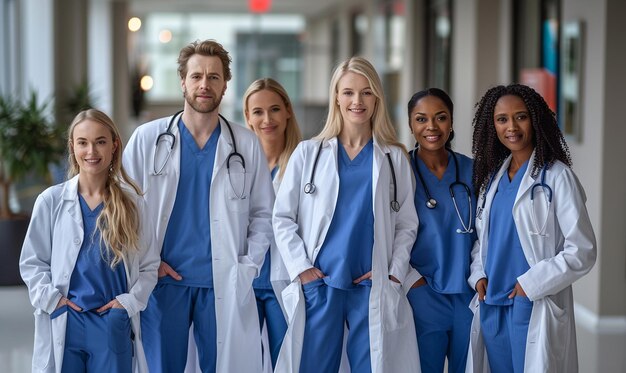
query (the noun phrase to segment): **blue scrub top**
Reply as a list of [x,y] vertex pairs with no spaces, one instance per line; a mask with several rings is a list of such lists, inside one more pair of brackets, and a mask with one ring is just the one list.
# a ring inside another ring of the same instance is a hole
[[[463,222],[467,227],[470,222],[470,204],[467,197],[471,198],[471,227],[475,230],[471,233],[456,233],[457,229],[464,230],[457,215],[449,190],[450,185],[456,181],[456,166],[452,154],[448,151],[448,165],[441,180],[434,175],[414,151],[411,155],[413,168],[417,182],[414,201],[420,222],[416,239],[411,254],[410,264],[423,276],[434,291],[447,294],[472,293],[473,291],[466,281],[469,276],[470,256],[473,244],[477,237],[475,227],[476,198],[473,191],[472,182],[472,159],[456,152],[459,169],[459,180],[467,185],[470,189],[470,196],[460,184],[454,187],[455,199]],[[427,196],[415,168],[416,164],[432,197],[438,202],[433,210],[426,206]]]
[[489,239],[487,257],[485,267],[488,283],[485,303],[492,305],[513,305],[513,299],[508,299],[509,295],[513,290],[519,276],[528,271],[529,265],[524,255],[515,224],[512,211],[522,178],[528,166],[528,160],[517,172],[511,181],[506,173],[502,176],[497,186],[497,190],[492,203],[489,220]]
[[186,127],[181,119],[178,124],[181,141],[180,177],[174,206],[168,224],[161,254],[162,259],[183,277],[179,282],[168,276],[162,277],[159,282],[186,286],[201,287],[213,287],[210,218],[210,196],[211,182],[217,145],[221,130],[219,124],[215,129],[202,149],[198,147],[192,135]]
[[[317,257],[315,265],[327,276],[324,280],[328,286],[341,289],[352,289],[357,286],[352,281],[372,270],[372,255],[374,239],[374,221],[372,195],[373,142],[371,139],[353,160],[349,158],[342,144],[338,140],[338,164],[339,190],[334,214],[324,242]],[[361,285],[371,283],[367,280]]]
[[101,240],[100,232],[96,225],[97,219],[103,209],[103,202],[92,211],[79,193],[79,199],[83,221],[84,231],[84,238],[71,276],[68,294],[68,299],[82,308],[83,312],[100,308],[113,300],[116,296],[127,292],[127,283],[125,269],[123,263],[120,263],[112,270],[109,262],[106,258],[107,251],[100,248]]
[[[270,278],[271,260],[270,251],[268,248],[265,258],[264,263],[261,269],[260,273],[258,277],[254,279],[253,284],[253,289],[272,289]],[[271,171],[271,176],[273,181],[277,174],[279,168],[277,164]]]

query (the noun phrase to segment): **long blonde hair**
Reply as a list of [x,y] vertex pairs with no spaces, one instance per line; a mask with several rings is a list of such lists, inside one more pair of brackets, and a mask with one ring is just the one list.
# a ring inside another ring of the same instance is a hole
[[109,260],[112,269],[126,257],[128,253],[139,250],[139,213],[133,198],[123,189],[122,184],[130,186],[137,195],[142,195],[141,190],[125,171],[122,165],[122,142],[118,128],[107,115],[97,109],[87,109],[77,114],[70,126],[68,132],[68,148],[69,152],[68,159],[69,166],[68,171],[68,179],[80,173],[80,169],[73,152],[73,133],[76,126],[86,120],[90,120],[101,124],[111,131],[112,139],[117,145],[113,155],[107,180],[103,200],[104,207],[97,220],[97,227],[101,234],[101,239],[104,244],[104,258]]
[[[243,97],[243,112],[246,117],[249,110],[248,101],[249,97],[253,94],[263,90],[268,90],[274,92],[280,96],[290,116],[287,120],[285,132],[285,146],[278,160],[279,171],[278,178],[282,178],[286,169],[288,161],[292,153],[298,144],[302,139],[301,133],[298,125],[291,101],[286,91],[282,85],[272,78],[263,78],[255,81],[248,87]],[[254,131],[254,128],[248,123],[248,127]]]
[[329,91],[329,110],[325,125],[321,132],[314,138],[318,140],[328,140],[339,135],[344,127],[343,118],[337,103],[338,89],[339,80],[347,73],[351,72],[359,74],[366,78],[373,93],[377,100],[371,120],[372,132],[373,136],[380,145],[394,145],[400,147],[406,154],[406,149],[404,145],[397,140],[396,131],[392,123],[387,110],[381,81],[375,69],[369,61],[362,57],[351,57],[338,65],[335,69],[331,79]]

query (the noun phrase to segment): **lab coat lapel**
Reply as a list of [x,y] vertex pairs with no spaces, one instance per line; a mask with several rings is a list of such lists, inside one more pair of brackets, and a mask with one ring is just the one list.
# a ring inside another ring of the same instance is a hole
[[233,145],[231,135],[226,125],[220,116],[219,123],[221,132],[217,143],[217,147],[216,151],[212,176],[212,184],[213,180],[222,167],[224,167],[226,162],[229,155],[233,150]]
[[[375,199],[377,194],[379,177],[380,176],[381,168],[384,162],[387,162],[385,153],[390,151],[383,146],[380,146],[374,138],[374,153],[372,165],[372,200],[374,208],[376,207]],[[376,211],[373,212],[376,213]]]
[[[179,130],[178,121],[172,124],[171,131],[174,136],[176,140],[174,146],[171,156],[171,158],[168,162],[167,167],[167,172],[176,175],[176,180],[178,180],[180,164],[181,154],[182,137]],[[169,121],[165,122],[166,126],[163,131],[167,128],[167,123]],[[178,182],[175,183],[175,189],[178,185]],[[179,120],[182,120],[182,113]],[[175,191],[174,196],[176,195],[176,189]]]
[[65,209],[75,222],[77,224],[82,228],[83,224],[82,215],[78,198],[78,174],[70,180],[65,184],[63,192],[63,197]]
[[535,155],[534,150],[529,160],[528,161],[528,165],[526,170],[521,181],[516,197],[513,208],[515,210],[524,194],[529,192],[533,184],[534,186],[535,179],[531,176]]

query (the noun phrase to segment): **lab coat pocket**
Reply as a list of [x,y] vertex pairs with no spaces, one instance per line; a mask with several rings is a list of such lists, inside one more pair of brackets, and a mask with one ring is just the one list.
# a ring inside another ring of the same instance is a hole
[[119,354],[126,353],[131,350],[132,346],[131,335],[131,325],[128,313],[125,308],[111,308],[104,316],[106,319],[108,338],[108,343],[109,347],[114,353]]
[[392,331],[406,326],[409,315],[412,319],[412,309],[410,306],[402,288],[401,284],[388,280],[386,285],[383,289],[383,303],[382,307],[383,315],[383,328],[388,331]]
[[39,369],[44,370],[49,366],[53,356],[51,349],[53,345],[52,328],[52,321],[49,315],[38,309],[34,312],[35,326],[34,348],[33,359],[33,367]]
[[547,333],[543,337],[541,342],[546,346],[550,346],[551,360],[553,359],[555,362],[562,361],[565,357],[566,353],[569,349],[568,345],[571,338],[571,325],[569,321],[570,316],[567,310],[559,306],[556,301],[549,296],[544,298],[544,305],[546,313],[542,319],[546,324],[543,330]]
[[257,268],[252,265],[238,262],[237,267],[237,273],[236,286],[237,298],[241,306],[242,305],[248,304],[252,300],[249,298],[253,296],[252,285],[253,280],[257,272]]
[[287,317],[288,322],[291,323],[292,322],[297,309],[298,304],[303,298],[301,287],[299,281],[294,281],[287,286],[282,292],[281,294]]
[[230,211],[241,213],[248,212],[249,206],[248,176],[242,168],[236,166],[238,162],[232,162],[230,171],[228,171],[228,176],[224,182],[225,183],[224,187],[227,199],[226,203]]

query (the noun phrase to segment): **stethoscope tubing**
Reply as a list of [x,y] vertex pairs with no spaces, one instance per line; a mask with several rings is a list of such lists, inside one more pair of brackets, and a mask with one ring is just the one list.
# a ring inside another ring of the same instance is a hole
[[[463,229],[459,228],[455,231],[458,233],[473,233],[474,229],[472,227],[472,211],[471,190],[468,185],[460,180],[458,159],[455,153],[451,149],[446,149],[451,155],[455,165],[455,181],[449,185],[449,193],[453,203],[457,217]],[[430,209],[434,209],[437,205],[437,201],[432,197],[421,172],[417,160],[417,147],[411,153],[411,158],[418,177],[426,195],[426,206]],[[468,213],[468,222],[467,226],[461,216],[461,213],[456,200],[454,189],[455,186],[461,186],[466,191],[468,198],[468,204],[469,208]]]
[[[544,191],[545,199],[548,209],[552,201],[553,191],[551,187],[545,182],[547,169],[549,168],[546,162],[541,169],[540,181],[532,185],[530,191],[531,215],[531,219],[534,230],[529,233],[533,235],[546,236],[545,229],[547,225],[548,217],[547,214],[541,229],[538,227],[535,209],[535,192],[536,188],[540,188]],[[482,198],[482,202],[477,216],[478,219],[482,219],[482,212],[486,206],[487,194],[491,187],[496,176],[495,172],[491,177]]]
[[[315,193],[316,189],[316,185],[314,183],[314,178],[317,166],[323,146],[323,140],[321,140],[314,161],[309,180],[305,185],[303,189],[305,194],[311,194]],[[390,153],[385,153],[389,163],[391,172],[392,179],[394,190],[394,195],[393,199],[390,203],[391,209],[396,212],[400,211],[400,205],[397,199],[397,182],[396,178],[395,171],[391,158]]]
[[[175,145],[176,137],[173,133],[172,128],[175,122],[177,122],[181,116],[184,110],[179,110],[169,120],[166,130],[158,135],[155,144],[155,153],[153,159],[153,170],[155,175],[161,175],[170,158]],[[236,158],[241,162],[244,176],[244,190],[245,188],[245,176],[246,172],[245,159],[242,154],[238,152],[235,137],[230,122],[225,117],[218,113],[219,118],[224,121],[229,132],[232,144],[232,151],[228,156],[226,162],[227,171],[229,176],[229,181],[237,198],[244,199],[245,190],[238,194],[232,184],[230,172],[231,161]],[[170,145],[164,162],[161,167],[157,170],[156,161],[159,145],[164,137],[168,137],[172,140]]]

